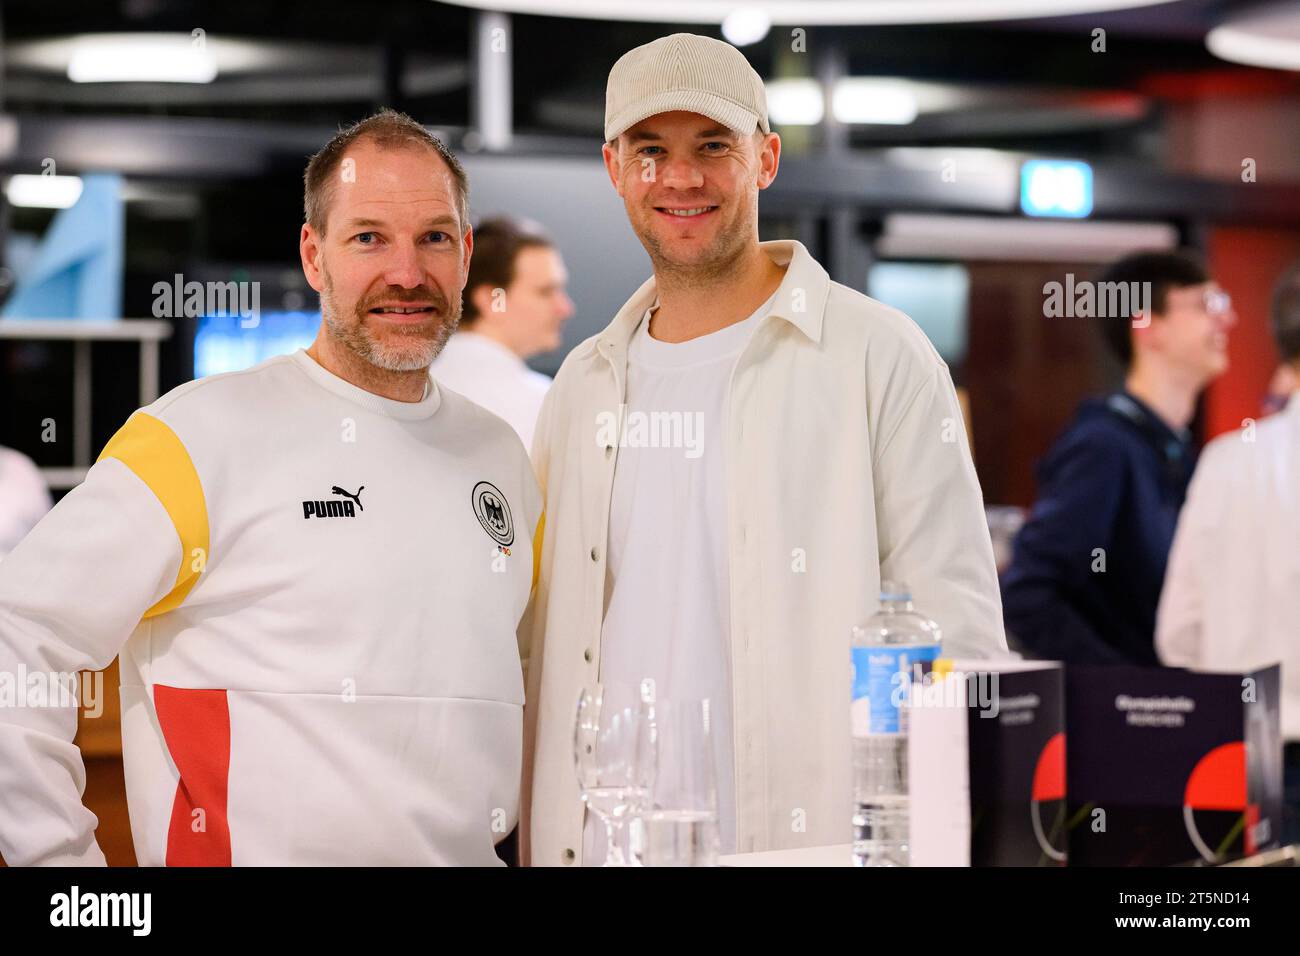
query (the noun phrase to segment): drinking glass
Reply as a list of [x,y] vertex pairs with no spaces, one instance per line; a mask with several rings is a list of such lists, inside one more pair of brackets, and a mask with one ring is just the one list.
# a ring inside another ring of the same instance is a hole
[[643,810],[648,800],[655,770],[651,720],[654,694],[653,682],[647,680],[636,686],[616,684],[594,684],[582,690],[576,709],[574,740],[575,769],[584,804],[604,825],[607,845],[604,866],[639,866],[624,853],[626,823],[633,815]]
[[719,848],[719,832],[715,753],[709,701],[704,699],[655,700],[651,720],[656,768],[648,806],[639,816],[632,829],[632,848],[634,856],[645,866],[715,866]]

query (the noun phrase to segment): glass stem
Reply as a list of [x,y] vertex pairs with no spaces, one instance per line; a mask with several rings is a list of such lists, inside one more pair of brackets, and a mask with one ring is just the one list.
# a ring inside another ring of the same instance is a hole
[[622,837],[624,826],[621,820],[616,821],[613,817],[607,817],[605,821],[607,840],[606,866],[623,866],[628,864],[623,852],[623,842]]

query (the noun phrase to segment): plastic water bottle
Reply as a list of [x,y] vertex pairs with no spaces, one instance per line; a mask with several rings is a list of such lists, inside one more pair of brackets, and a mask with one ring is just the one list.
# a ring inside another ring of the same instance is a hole
[[867,622],[852,629],[851,649],[853,669],[851,714],[854,790],[854,864],[858,866],[909,866],[909,796],[907,758],[907,692],[919,662],[935,660],[941,652],[941,633],[938,625],[915,610],[908,587],[901,582],[884,581],[881,586],[880,609]]

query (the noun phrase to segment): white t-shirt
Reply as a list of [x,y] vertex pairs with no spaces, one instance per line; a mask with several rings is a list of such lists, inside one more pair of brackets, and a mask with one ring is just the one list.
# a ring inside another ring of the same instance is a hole
[[[735,852],[735,782],[729,635],[729,575],[724,434],[728,383],[736,360],[775,299],[775,295],[746,320],[682,343],[665,343],[649,336],[649,309],[629,344],[624,437],[620,437],[611,502],[606,585],[609,596],[602,631],[600,677],[606,684],[632,684],[653,677],[658,699],[709,699],[713,723],[721,853]],[[604,859],[603,831],[588,823],[584,863],[599,863]]]
[[453,334],[429,369],[436,380],[500,417],[512,426],[530,453],[536,423],[544,397],[552,382],[549,377],[532,370],[511,350],[489,337],[464,329]]
[[32,461],[24,455],[12,449],[0,448],[0,559],[10,552],[36,524],[52,506],[51,496],[41,473]]

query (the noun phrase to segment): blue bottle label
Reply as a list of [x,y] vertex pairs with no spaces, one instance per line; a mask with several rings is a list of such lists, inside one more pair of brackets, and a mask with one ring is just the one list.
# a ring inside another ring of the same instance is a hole
[[940,645],[856,647],[851,649],[853,668],[851,715],[852,734],[856,737],[878,734],[900,734],[900,707],[904,702],[915,663],[936,660],[940,653]]

